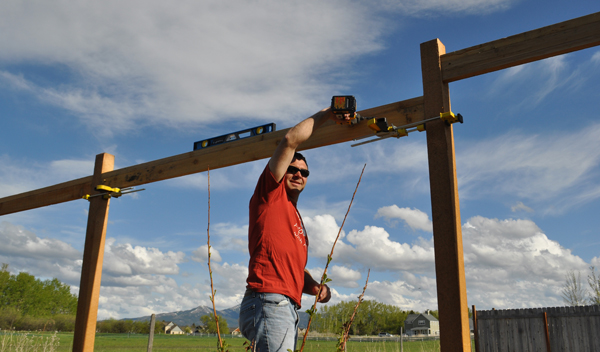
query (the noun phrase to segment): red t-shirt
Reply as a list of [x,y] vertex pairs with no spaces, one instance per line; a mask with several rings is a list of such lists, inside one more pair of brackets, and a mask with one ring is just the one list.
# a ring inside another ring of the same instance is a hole
[[259,179],[253,196],[250,201],[249,212],[249,240],[248,245],[250,254],[248,282],[247,287],[257,292],[279,293],[290,297],[297,305],[301,306],[301,299],[304,282],[304,270],[307,262],[308,240],[304,230],[302,220],[295,205],[287,196],[284,182],[277,182],[267,165]]

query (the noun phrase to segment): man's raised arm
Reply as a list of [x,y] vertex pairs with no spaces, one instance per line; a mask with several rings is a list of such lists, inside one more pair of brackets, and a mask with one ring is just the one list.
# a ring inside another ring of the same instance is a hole
[[299,145],[308,139],[316,129],[318,129],[324,122],[333,117],[333,115],[329,107],[320,111],[308,118],[302,121],[288,131],[277,147],[269,162],[269,168],[277,181],[281,181],[287,170],[293,158],[295,152]]

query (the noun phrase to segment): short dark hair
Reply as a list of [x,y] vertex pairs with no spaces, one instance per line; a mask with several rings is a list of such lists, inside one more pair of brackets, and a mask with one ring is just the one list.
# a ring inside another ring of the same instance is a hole
[[297,160],[299,160],[304,161],[308,169],[308,165],[306,159],[301,153],[297,152],[296,151],[291,162],[292,163]]

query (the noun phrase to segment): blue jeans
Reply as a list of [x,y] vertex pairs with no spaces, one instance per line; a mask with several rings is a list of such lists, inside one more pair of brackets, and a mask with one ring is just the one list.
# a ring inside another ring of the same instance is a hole
[[280,294],[270,293],[259,293],[249,290],[247,290],[240,307],[239,324],[240,330],[243,336],[255,344],[253,351],[262,352],[271,352],[276,351],[287,352],[288,349],[295,351],[297,339],[298,317],[297,309],[293,301],[286,296]]

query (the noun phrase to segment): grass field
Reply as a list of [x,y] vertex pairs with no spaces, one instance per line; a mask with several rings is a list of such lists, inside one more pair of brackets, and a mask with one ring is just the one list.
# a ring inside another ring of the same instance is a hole
[[[200,351],[216,351],[217,337],[204,337],[180,335],[165,335],[161,334],[154,336],[153,351],[167,352]],[[94,352],[147,352],[148,335],[124,334],[96,334]],[[369,342],[349,341],[347,352],[401,352],[400,342],[391,341]],[[403,342],[403,352],[440,352],[439,340],[435,341],[425,341]],[[316,341],[308,340],[304,349],[305,352],[336,351],[336,341]],[[73,334],[62,333],[57,335],[60,342],[59,347],[53,352],[66,352],[72,350]],[[244,338],[234,337],[228,337],[224,340],[229,346],[229,351],[245,351]],[[45,336],[52,336],[46,332]],[[298,342],[298,349],[302,342]]]

